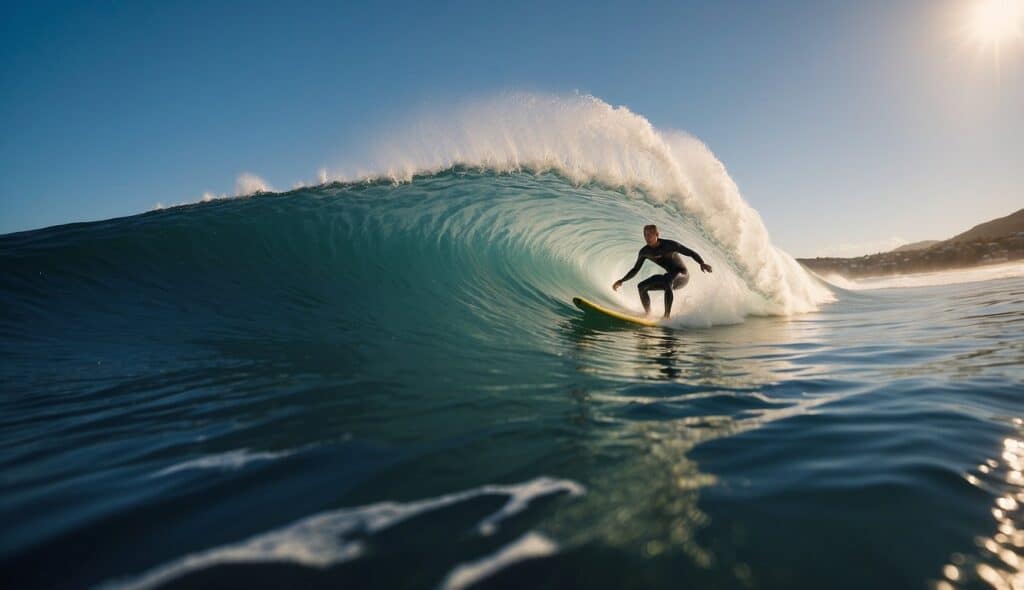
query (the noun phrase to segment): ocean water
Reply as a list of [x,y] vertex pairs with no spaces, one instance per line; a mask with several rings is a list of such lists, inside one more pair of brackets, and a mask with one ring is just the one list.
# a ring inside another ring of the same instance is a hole
[[[585,150],[538,142],[556,156],[539,165],[523,140],[504,134],[518,160],[484,147],[490,158],[450,156],[487,166],[452,166],[448,156],[412,162],[392,181],[331,182],[290,192],[204,202],[124,218],[0,235],[0,578],[11,588],[297,587],[507,588],[1011,588],[1023,585],[1024,527],[1024,277],[1010,276],[979,282],[864,290],[838,288],[809,275],[778,248],[713,156],[690,138],[674,144],[630,113],[575,98],[552,120],[587,118],[588,108],[617,124],[586,126]],[[713,274],[694,273],[667,326],[642,328],[595,323],[570,304],[576,294],[638,311],[634,281],[615,294],[609,285],[631,266],[646,222],[700,252],[716,268]],[[507,129],[559,127],[519,124],[539,113],[518,108]]]

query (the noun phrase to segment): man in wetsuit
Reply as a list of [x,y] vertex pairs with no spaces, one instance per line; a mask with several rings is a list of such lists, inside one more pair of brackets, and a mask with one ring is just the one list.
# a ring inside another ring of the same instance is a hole
[[664,290],[664,300],[665,304],[664,317],[668,319],[673,301],[673,291],[686,285],[689,279],[687,270],[680,254],[690,256],[699,264],[702,271],[712,273],[712,267],[704,262],[700,255],[675,241],[660,238],[656,225],[646,225],[643,230],[646,245],[640,249],[635,265],[624,277],[613,284],[613,290],[617,290],[623,282],[627,281],[637,274],[644,262],[649,259],[665,269],[667,273],[652,276],[638,284],[639,294],[646,314],[650,314],[650,298],[647,291],[656,290]]

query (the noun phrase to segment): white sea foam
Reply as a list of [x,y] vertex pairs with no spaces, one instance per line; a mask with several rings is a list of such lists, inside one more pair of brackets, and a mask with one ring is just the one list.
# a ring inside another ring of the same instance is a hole
[[461,590],[474,584],[513,564],[525,560],[554,554],[558,549],[557,544],[552,541],[542,534],[531,531],[493,554],[473,562],[459,565],[450,572],[440,586],[444,590]]
[[254,452],[247,449],[238,449],[222,453],[204,456],[173,465],[153,474],[154,477],[164,476],[181,471],[203,469],[236,470],[250,463],[273,460],[291,455],[296,451],[264,452]]
[[135,577],[114,580],[102,585],[103,588],[140,589],[152,588],[187,574],[224,564],[262,562],[288,562],[311,567],[323,568],[358,558],[364,549],[363,542],[352,537],[381,531],[415,516],[483,496],[508,496],[505,506],[478,523],[478,531],[485,534],[494,531],[499,522],[526,509],[533,499],[559,492],[577,496],[586,492],[581,485],[569,480],[541,477],[521,484],[507,485],[486,485],[461,492],[406,503],[382,502],[365,506],[325,512],[311,516],[279,529],[258,535],[247,540],[190,554],[156,567]]
[[[274,188],[262,178],[248,172],[243,172],[236,178],[234,194],[222,193],[218,194],[211,191],[204,191],[197,202],[205,203],[217,200],[233,198],[247,197],[262,193],[274,192]],[[152,210],[160,210],[194,204],[194,201],[183,201],[166,205],[162,202],[156,202]],[[296,188],[308,186],[304,183],[296,183]]]
[[259,193],[268,192],[273,192],[273,187],[263,179],[249,172],[244,172],[236,179],[235,192],[235,196],[246,196]]
[[[722,253],[715,261],[731,266],[743,285],[721,285],[742,292],[714,298],[724,306],[721,314],[702,314],[707,323],[720,323],[714,318],[739,320],[750,313],[786,314],[813,310],[820,303],[832,300],[832,293],[813,278],[789,255],[775,247],[758,213],[746,203],[721,162],[698,139],[681,132],[665,132],[655,129],[647,120],[624,107],[614,107],[592,96],[559,96],[521,93],[504,95],[459,106],[448,112],[425,116],[388,134],[379,144],[374,161],[354,170],[376,170],[371,174],[336,172],[333,180],[355,180],[361,177],[386,177],[398,182],[410,181],[416,174],[431,174],[457,166],[479,167],[501,172],[527,170],[535,172],[556,171],[578,184],[592,182],[633,190],[655,202],[674,205]],[[760,296],[761,303],[744,296],[743,290]]]

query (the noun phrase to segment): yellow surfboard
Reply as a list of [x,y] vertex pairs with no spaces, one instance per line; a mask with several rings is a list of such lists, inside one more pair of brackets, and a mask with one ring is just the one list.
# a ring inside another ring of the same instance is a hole
[[639,325],[648,326],[658,326],[658,321],[644,317],[640,317],[631,315],[607,308],[581,297],[573,297],[573,303],[586,313],[591,313],[600,314],[608,318]]

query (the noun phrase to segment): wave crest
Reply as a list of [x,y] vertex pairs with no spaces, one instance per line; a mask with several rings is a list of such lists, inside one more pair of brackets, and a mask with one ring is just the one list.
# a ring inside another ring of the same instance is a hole
[[716,245],[750,288],[771,301],[769,312],[786,314],[816,310],[819,303],[832,300],[831,292],[807,273],[792,257],[774,246],[759,214],[743,198],[724,166],[700,140],[678,131],[661,132],[643,117],[624,107],[614,107],[595,97],[580,95],[565,96],[518,93],[508,94],[460,106],[448,112],[426,116],[386,134],[377,144],[372,161],[359,169],[377,172],[335,173],[327,177],[337,180],[362,180],[386,178],[396,182],[408,182],[418,175],[428,175],[459,167],[481,168],[498,172],[529,171],[536,173],[554,171],[578,185],[597,183],[676,209],[707,239]]

